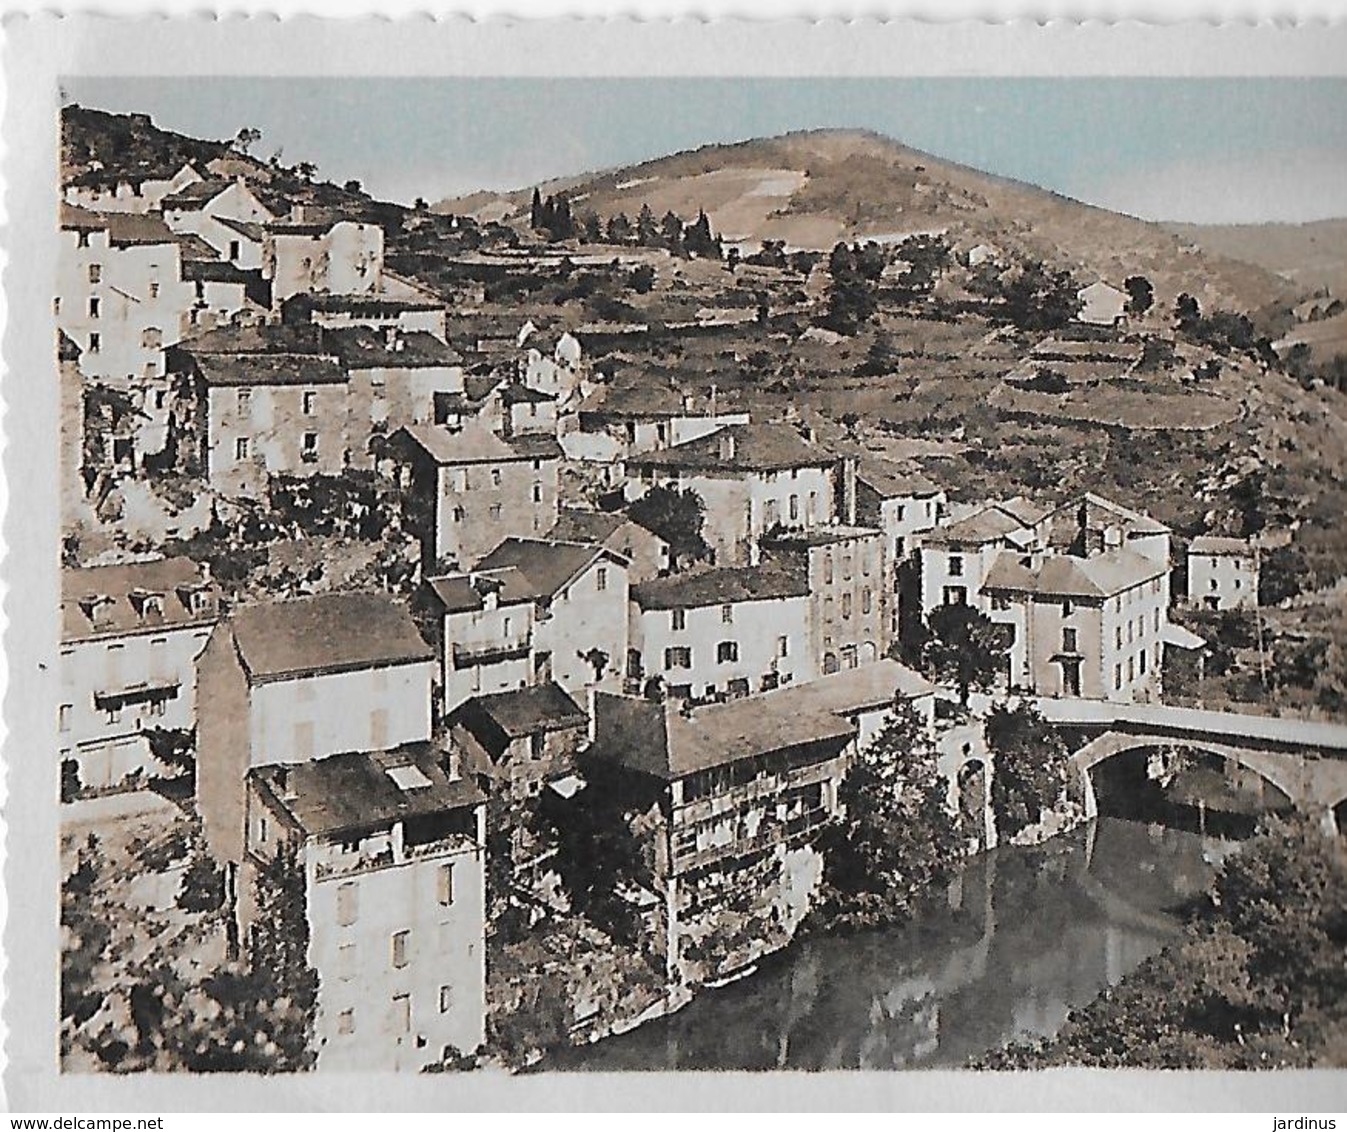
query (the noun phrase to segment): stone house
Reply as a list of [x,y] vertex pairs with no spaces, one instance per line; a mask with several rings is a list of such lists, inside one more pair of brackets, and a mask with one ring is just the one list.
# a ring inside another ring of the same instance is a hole
[[73,762],[82,789],[102,790],[166,771],[152,756],[145,732],[152,729],[191,730],[197,723],[195,664],[219,615],[219,591],[197,565],[185,557],[62,570],[60,673],[61,691],[57,725],[60,759]]
[[387,749],[336,754],[298,765],[270,764],[249,768],[246,783],[246,845],[241,880],[243,938],[247,942],[255,919],[254,888],[258,874],[282,851],[295,854],[302,873],[309,930],[308,960],[319,976],[313,1043],[319,1072],[417,1071],[440,1061],[449,1047],[462,1053],[474,1051],[485,1038],[485,798],[442,750],[427,743],[410,743]]
[[1247,609],[1258,607],[1260,549],[1250,540],[1200,535],[1190,543],[1187,551],[1188,597],[1189,604],[1212,610]]
[[621,512],[606,512],[562,507],[556,525],[546,534],[550,540],[588,543],[602,546],[623,556],[629,562],[629,579],[634,584],[647,581],[669,573],[672,564],[670,548],[667,541]]
[[534,683],[533,646],[534,605],[533,588],[519,570],[509,567],[498,570],[447,575],[426,579],[442,615],[441,654],[442,712],[448,717],[462,702],[477,696],[524,688]]

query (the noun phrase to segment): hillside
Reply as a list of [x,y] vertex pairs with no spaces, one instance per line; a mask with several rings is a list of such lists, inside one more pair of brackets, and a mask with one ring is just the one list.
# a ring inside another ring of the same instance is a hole
[[1347,296],[1347,217],[1299,224],[1227,225],[1163,225],[1169,230],[1206,252],[1256,265],[1281,276],[1304,290],[1326,289],[1338,296]]
[[[567,192],[577,213],[592,211],[605,219],[621,212],[634,218],[644,204],[660,217],[667,209],[689,219],[705,208],[714,229],[730,241],[754,245],[766,240],[782,240],[790,247],[827,250],[840,240],[871,239],[895,243],[908,233],[945,231],[963,248],[983,243],[1071,268],[1084,282],[1102,277],[1120,285],[1127,275],[1145,274],[1154,282],[1158,302],[1171,302],[1184,289],[1195,294],[1206,308],[1220,306],[1252,311],[1294,298],[1298,288],[1262,267],[1217,254],[1203,254],[1163,227],[1084,204],[1034,186],[1002,178],[937,158],[870,132],[829,130],[797,133],[729,145],[713,145],[632,166],[543,184],[542,193]],[[526,220],[532,188],[504,194],[479,194],[440,202],[436,210],[491,219]]]

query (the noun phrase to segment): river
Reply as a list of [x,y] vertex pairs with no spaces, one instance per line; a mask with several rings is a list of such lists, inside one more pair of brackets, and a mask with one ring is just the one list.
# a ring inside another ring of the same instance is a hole
[[1204,890],[1226,845],[1191,832],[1106,817],[1038,848],[1007,847],[972,860],[950,891],[925,903],[913,921],[900,928],[802,940],[735,984],[705,992],[679,1013],[593,1045],[558,1053],[546,1066],[558,1070],[806,1070],[954,1068],[1017,1037],[1054,1034],[1070,1008],[1085,1004],[1181,933],[1177,907]]

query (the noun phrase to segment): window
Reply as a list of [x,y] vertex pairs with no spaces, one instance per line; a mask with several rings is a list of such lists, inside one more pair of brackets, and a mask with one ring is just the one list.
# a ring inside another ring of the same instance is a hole
[[452,1009],[453,1003],[453,998],[452,987],[448,985],[442,985],[439,989],[439,1008],[441,1013],[447,1013]]
[[259,816],[257,824],[257,838],[260,843],[265,844],[268,839],[269,829],[269,824],[265,816]]
[[607,568],[601,567],[596,570],[596,589],[599,591],[605,591],[607,588],[608,574]]
[[1122,668],[1121,664],[1115,664],[1115,690],[1121,689],[1122,683]]
[[305,415],[313,415],[316,407],[316,391],[307,390],[302,393],[302,413]]
[[339,926],[350,926],[356,922],[358,915],[358,884],[352,880],[341,884],[337,891],[337,918]]
[[89,353],[98,353],[101,348],[101,335],[98,333],[91,333],[89,336]]
[[964,561],[962,555],[951,555],[949,559],[949,572],[950,576],[958,577],[963,575]]
[[825,584],[832,584],[834,579],[834,567],[831,552],[825,554],[824,563],[824,580]]
[[1242,584],[1241,580],[1237,578],[1233,581],[1233,585],[1234,589],[1238,590],[1242,588]]
[[786,636],[779,636],[777,642],[777,657],[784,658],[789,655],[789,638]]
[[348,981],[355,977],[356,971],[355,955],[356,951],[354,942],[348,941],[339,944],[337,954],[337,963],[338,977],[344,981]]
[[1138,654],[1138,661],[1139,673],[1144,676],[1146,674],[1147,666],[1147,655],[1145,650],[1144,650]]
[[862,590],[862,613],[867,615],[871,613],[872,609],[872,591],[867,587]]
[[1127,679],[1129,683],[1134,682],[1136,674],[1135,669],[1135,658],[1129,657],[1127,660]]
[[1062,602],[1062,617],[1070,617],[1074,611],[1074,603],[1069,599],[1064,599]]
[[246,460],[249,456],[249,440],[245,437],[236,438],[235,445],[235,456],[236,460]]
[[991,600],[991,608],[995,611],[1007,611],[1010,607],[1009,599],[1001,595],[992,595]]
[[739,655],[738,643],[734,641],[723,641],[718,644],[717,649],[717,659],[718,663],[722,663],[737,662]]
[[95,296],[90,298],[88,306],[90,318],[95,319],[99,318],[101,314],[101,299]]
[[240,241],[236,240],[230,240],[228,247],[228,257],[231,261],[239,259],[240,253]]
[[63,704],[59,706],[58,717],[58,727],[60,732],[69,732],[71,723],[71,714],[73,705],[69,704]]
[[535,504],[543,502],[543,489],[541,483],[534,483],[532,487],[532,499]]
[[439,904],[446,907],[452,905],[454,899],[453,864],[445,864],[440,866],[437,872],[437,899]]
[[406,1036],[411,1030],[411,1003],[410,996],[406,994],[395,995],[392,1001],[393,1005],[393,1022],[395,1033]]
[[1126,625],[1128,643],[1131,643],[1134,639],[1134,624],[1130,619]]
[[158,298],[160,294],[160,284],[157,282],[151,282],[149,285],[149,298],[153,300]]
[[401,930],[393,934],[391,938],[391,960],[393,968],[402,968],[408,966],[408,950],[410,930]]
[[493,468],[491,471],[491,482],[493,487],[497,487],[501,486],[502,480],[501,470],[498,468]]
[[490,505],[489,512],[489,517],[494,522],[500,522],[502,515],[502,505],[498,503]]
[[1062,647],[1064,652],[1073,653],[1077,651],[1077,630],[1074,628],[1064,628],[1062,636]]
[[843,593],[841,597],[841,614],[844,619],[850,618],[852,613],[852,595],[849,593]]
[[686,611],[682,609],[675,609],[671,611],[671,627],[673,631],[683,631],[686,627]]
[[236,391],[236,408],[239,413],[246,413],[250,410],[252,389],[245,387],[239,387]]
[[721,618],[723,623],[733,623],[734,617],[733,604],[724,604],[721,608]]
[[316,455],[318,448],[318,434],[311,432],[307,432],[303,434],[302,446],[304,454]]
[[102,278],[101,273],[101,265],[96,263],[91,263],[88,267],[88,275],[89,283],[94,284],[100,283]]
[[1115,628],[1115,648],[1121,649],[1122,645],[1122,629],[1120,625]]
[[338,1034],[343,1035],[350,1035],[355,1032],[354,1010],[349,1008],[342,1011],[338,1014],[337,1027]]
[[905,505],[900,503],[896,505],[895,512],[895,519],[900,522],[904,520],[905,516]]
[[797,521],[799,517],[799,496],[792,494],[789,498],[789,517],[791,521]]
[[945,586],[943,596],[945,605],[961,605],[966,604],[967,594],[966,588],[961,586]]
[[1159,609],[1154,611],[1154,629],[1158,632],[1160,628],[1161,613]]
[[1218,588],[1218,582],[1216,578],[1212,578],[1210,581],[1210,589],[1215,590]]
[[455,506],[452,511],[452,521],[457,522],[461,522],[465,521],[466,514],[465,509],[461,506]]
[[53,312],[55,316],[59,316],[61,312],[61,299],[59,296],[53,299]]
[[665,653],[665,669],[669,670],[677,668],[686,669],[691,669],[691,649],[685,646],[667,647]]

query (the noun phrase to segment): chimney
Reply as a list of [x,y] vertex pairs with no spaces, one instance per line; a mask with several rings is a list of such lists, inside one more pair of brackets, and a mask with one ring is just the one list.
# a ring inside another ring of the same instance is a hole
[[282,798],[286,800],[292,800],[296,795],[290,775],[290,767],[282,765],[276,770],[276,785]]
[[1105,550],[1119,549],[1123,543],[1123,535],[1121,529],[1115,525],[1110,525],[1103,531],[1103,542]]

